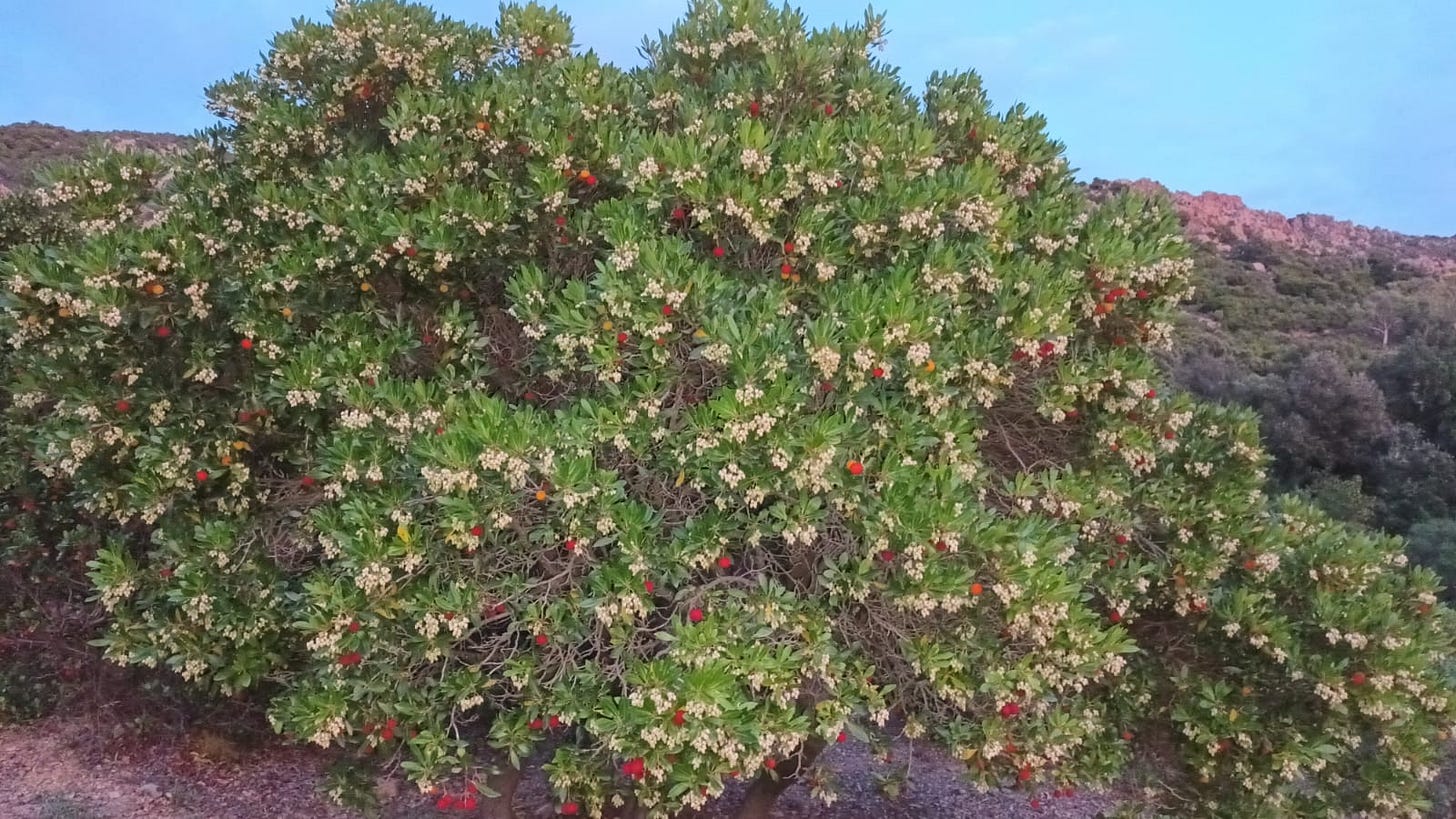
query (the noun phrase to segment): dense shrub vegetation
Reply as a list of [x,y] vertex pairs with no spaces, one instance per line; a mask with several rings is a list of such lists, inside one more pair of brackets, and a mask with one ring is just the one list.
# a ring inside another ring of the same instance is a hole
[[[815,757],[829,743],[893,729],[949,747],[978,782],[1038,792],[1117,778],[1137,752],[1155,755],[1180,813],[1417,815],[1454,711],[1449,686],[1450,619],[1430,570],[1406,568],[1401,541],[1337,523],[1303,501],[1269,500],[1255,416],[1169,392],[1157,366],[1192,267],[1168,209],[1136,195],[1089,204],[1037,117],[1020,107],[993,115],[975,74],[936,75],[919,99],[873,56],[884,22],[807,33],[798,14],[747,0],[698,3],[672,32],[647,44],[648,66],[626,73],[574,49],[566,19],[535,6],[506,7],[493,30],[460,24],[394,1],[341,5],[328,25],[302,23],[277,38],[262,68],[209,89],[220,124],[180,161],[118,151],[58,171],[33,201],[78,235],[16,244],[0,261],[4,429],[5,557],[28,572],[81,556],[108,620],[105,653],[120,664],[164,667],[219,693],[257,692],[284,734],[400,760],[418,782],[465,801],[462,779],[510,789],[512,768],[542,746],[560,812],[668,815],[717,796],[732,777],[756,777],[745,814],[761,813],[791,780],[833,798]],[[1310,445],[1311,464],[1344,457]],[[1413,454],[1391,474],[1416,475]]]
[[1199,249],[1194,277],[1197,295],[1179,329],[1180,343],[1172,357],[1172,373],[1179,384],[1208,399],[1254,406],[1260,413],[1264,439],[1274,458],[1273,476],[1279,488],[1303,493],[1334,516],[1411,537],[1413,556],[1440,571],[1448,586],[1456,579],[1456,540],[1435,537],[1456,527],[1456,291],[1456,280],[1417,276],[1383,256],[1314,257],[1288,249],[1243,245],[1227,258]]

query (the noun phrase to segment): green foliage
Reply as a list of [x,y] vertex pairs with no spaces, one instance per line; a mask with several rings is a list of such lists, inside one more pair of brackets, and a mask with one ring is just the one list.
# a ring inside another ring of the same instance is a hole
[[1456,518],[1428,518],[1413,525],[1406,536],[1411,559],[1421,565],[1427,566],[1443,577],[1456,577]]
[[574,51],[565,18],[536,6],[506,6],[493,30],[438,19],[424,7],[365,1],[277,36],[262,68],[209,89],[209,106],[226,119],[175,164],[124,152],[61,171],[36,197],[77,226],[74,242],[16,246],[0,264],[0,330],[14,347],[5,381],[3,445],[24,468],[0,476],[9,498],[34,498],[100,548],[87,565],[110,628],[99,642],[114,662],[168,668],[213,691],[269,691],[273,726],[287,735],[390,757],[423,785],[478,778],[498,757],[514,765],[544,746],[557,801],[593,814],[621,799],[660,817],[703,804],[743,772],[765,776],[848,734],[880,735],[894,710],[910,734],[947,746],[981,784],[1040,788],[1111,781],[1127,768],[1138,735],[1172,737],[1195,803],[1212,815],[1418,812],[1453,705],[1441,666],[1452,638],[1431,572],[1405,569],[1400,541],[1352,530],[1294,501],[1270,507],[1253,415],[1165,393],[1153,353],[1166,347],[1190,267],[1167,207],[1134,195],[1090,206],[1038,117],[1019,107],[995,116],[975,74],[935,75],[919,100],[873,55],[884,21],[809,33],[797,13],[749,0],[697,3],[673,31],[645,44],[648,65],[629,74]]
[[[1367,522],[1391,533],[1407,533],[1423,520],[1456,517],[1456,351],[1456,281],[1417,275],[1387,250],[1361,255],[1315,257],[1284,248],[1241,245],[1222,257],[1207,247],[1195,251],[1197,295],[1180,324],[1181,344],[1170,360],[1176,382],[1204,398],[1256,407],[1261,416],[1262,436],[1273,456],[1277,487],[1302,492],[1341,519]],[[1456,574],[1441,574],[1448,586],[1456,582]],[[1348,492],[1358,481],[1360,496]]]

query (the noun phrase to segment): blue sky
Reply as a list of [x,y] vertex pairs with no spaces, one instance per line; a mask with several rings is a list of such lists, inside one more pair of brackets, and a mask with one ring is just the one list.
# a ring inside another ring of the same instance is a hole
[[[1449,0],[1106,0],[880,0],[891,32],[885,57],[917,88],[934,69],[973,68],[980,72],[998,109],[1022,100],[1045,115],[1082,178],[1152,177],[1178,190],[1234,192],[1252,206],[1293,213],[1314,212],[1416,234],[1456,235],[1456,49],[1447,48],[1456,29],[1456,2]],[[255,65],[270,36],[299,15],[322,20],[330,0],[2,0],[0,9],[0,123],[36,120],[77,128],[191,131],[209,124],[200,92],[209,83]],[[573,17],[577,42],[620,64],[634,63],[642,34],[667,27],[686,7],[686,0],[565,0],[557,4]],[[861,3],[809,0],[797,4],[815,26],[860,19]],[[493,0],[439,0],[431,5],[450,16],[488,25],[498,6]]]

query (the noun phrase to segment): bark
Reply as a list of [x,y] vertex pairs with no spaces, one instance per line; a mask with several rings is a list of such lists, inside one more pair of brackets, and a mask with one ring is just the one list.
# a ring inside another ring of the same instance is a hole
[[799,754],[779,764],[776,770],[776,777],[765,770],[749,786],[746,798],[735,819],[771,819],[773,806],[781,794],[794,783],[799,775],[809,769],[826,746],[825,741],[817,737],[812,737],[801,746]]
[[504,762],[498,772],[487,778],[487,786],[500,795],[493,797],[481,797],[479,819],[518,819],[513,803],[516,790],[522,776],[521,770]]

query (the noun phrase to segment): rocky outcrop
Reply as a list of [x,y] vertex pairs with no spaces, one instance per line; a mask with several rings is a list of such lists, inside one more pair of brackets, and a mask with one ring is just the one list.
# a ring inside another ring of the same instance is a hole
[[1169,190],[1155,181],[1146,179],[1113,181],[1096,179],[1089,186],[1094,196],[1129,189],[1168,196],[1178,210],[1187,238],[1208,245],[1223,254],[1243,244],[1281,245],[1315,255],[1325,254],[1383,256],[1419,274],[1435,276],[1456,274],[1456,237],[1410,236],[1385,229],[1365,227],[1320,214],[1301,214],[1290,218],[1272,211],[1251,209],[1236,195],[1208,192],[1197,194]]

